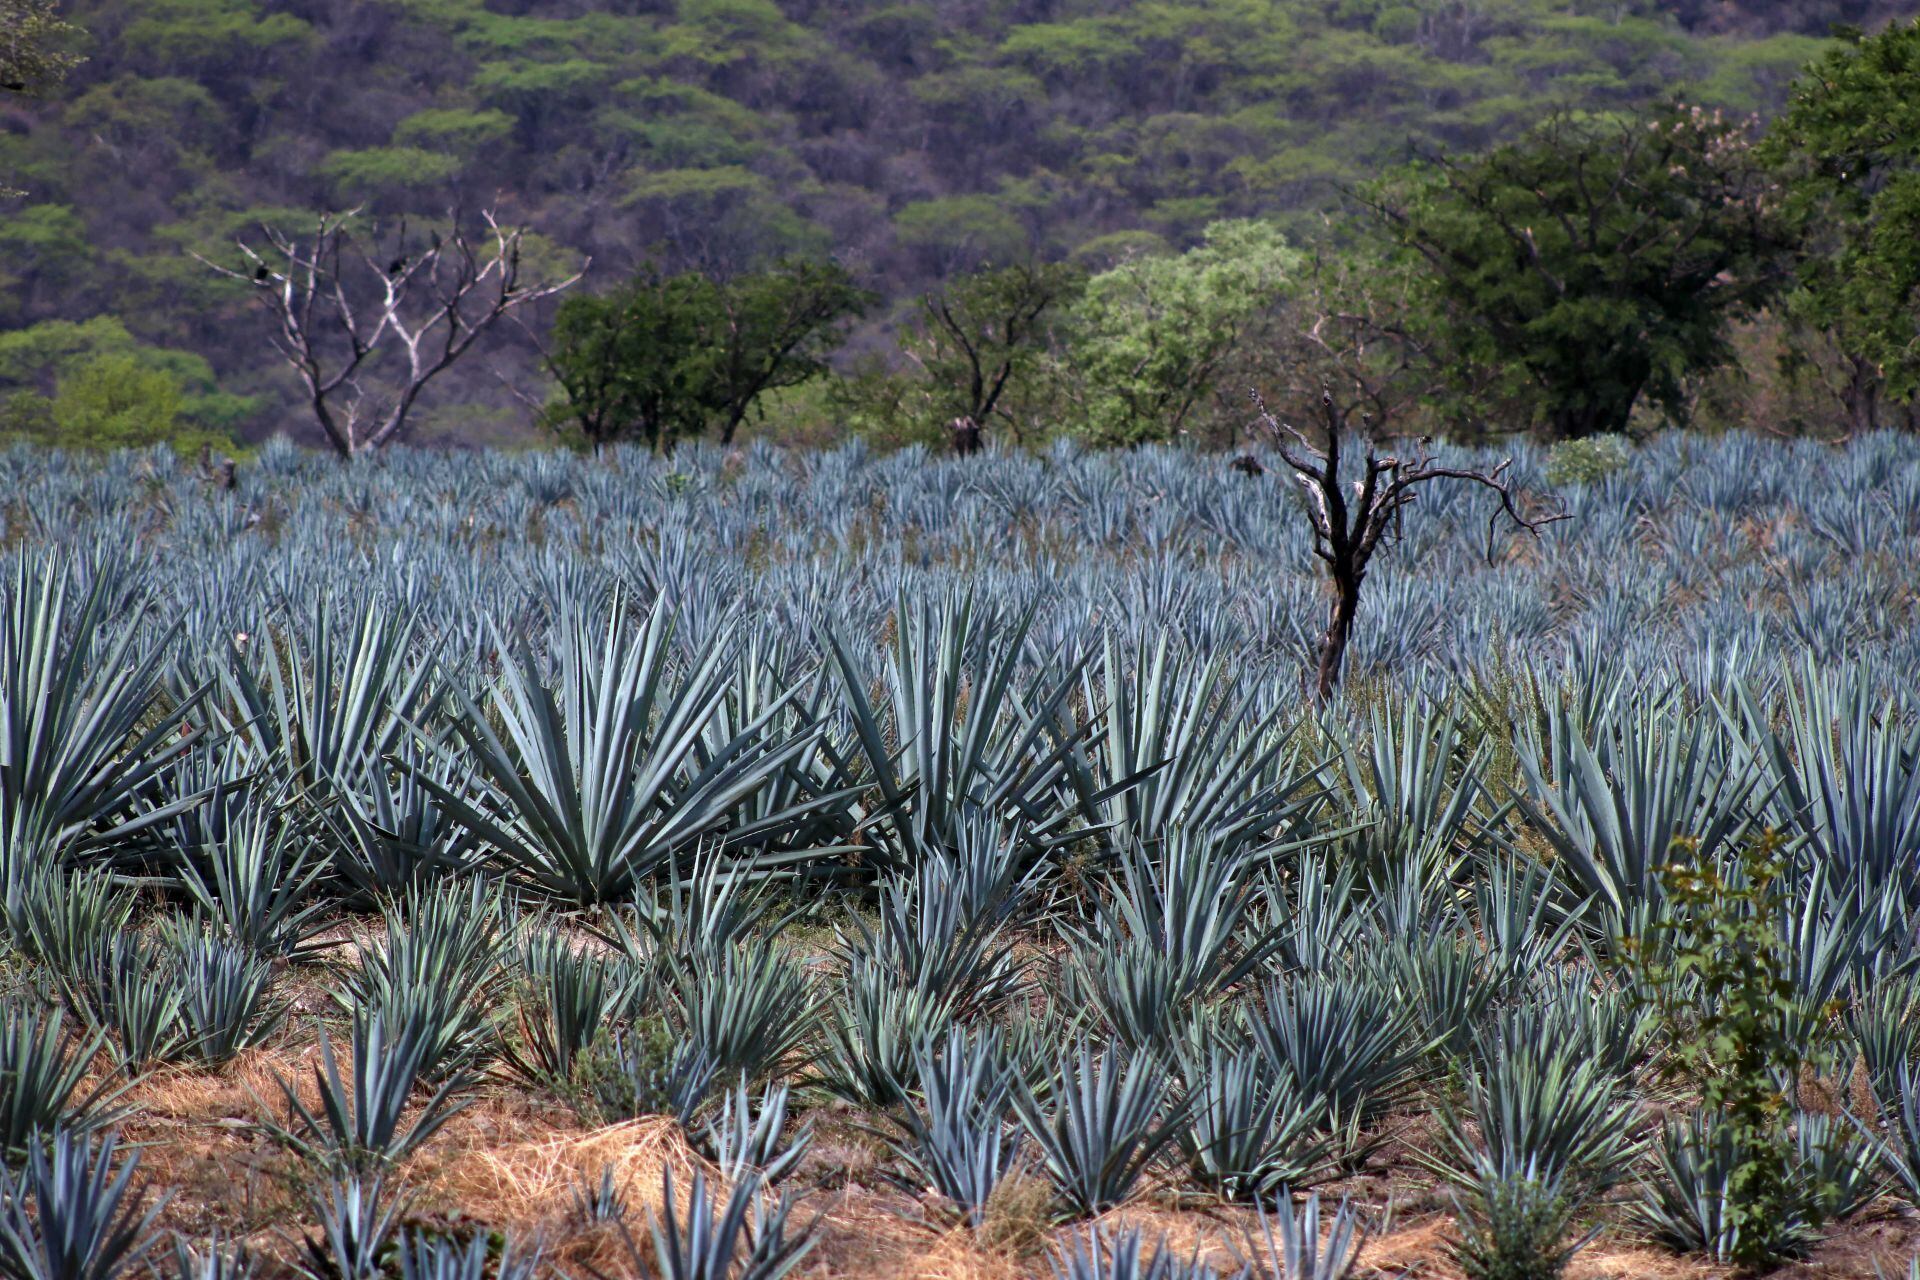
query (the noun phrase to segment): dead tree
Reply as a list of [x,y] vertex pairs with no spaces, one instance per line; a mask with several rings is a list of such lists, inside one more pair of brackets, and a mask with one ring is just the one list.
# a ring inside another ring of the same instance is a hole
[[1255,395],[1260,418],[1302,492],[1315,535],[1315,555],[1324,563],[1333,597],[1318,651],[1316,689],[1318,700],[1326,701],[1337,685],[1358,612],[1362,587],[1373,557],[1390,535],[1398,535],[1402,513],[1414,502],[1421,486],[1443,479],[1461,480],[1490,490],[1499,498],[1488,524],[1488,559],[1492,561],[1496,535],[1503,521],[1537,536],[1542,527],[1568,517],[1557,511],[1530,514],[1523,510],[1509,472],[1511,459],[1505,459],[1488,471],[1439,465],[1428,452],[1429,438],[1420,438],[1409,457],[1380,453],[1368,419],[1362,475],[1349,481],[1343,475],[1341,414],[1329,394],[1322,396],[1324,443],[1313,441],[1296,428],[1277,419]]
[[380,254],[352,234],[354,211],[320,216],[309,238],[296,239],[264,226],[265,247],[238,244],[249,266],[239,271],[200,259],[215,271],[248,284],[271,321],[271,341],[299,378],[309,406],[331,446],[344,458],[377,449],[401,437],[414,405],[429,382],[463,356],[494,323],[516,309],[562,291],[582,278],[579,272],[557,282],[530,284],[522,279],[522,229],[503,227],[490,210],[482,215],[485,233],[470,236],[455,219],[448,235],[434,233],[424,246],[399,241]]

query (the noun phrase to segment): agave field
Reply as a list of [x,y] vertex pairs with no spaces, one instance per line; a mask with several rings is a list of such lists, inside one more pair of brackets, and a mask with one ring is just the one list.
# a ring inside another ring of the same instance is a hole
[[1571,519],[1491,546],[1481,494],[1431,490],[1371,573],[1342,693],[1323,706],[1303,692],[1326,609],[1307,526],[1284,476],[1185,451],[939,457],[863,450],[391,456],[351,467],[272,444],[222,489],[170,454],[0,454],[8,551],[0,648],[0,1277],[11,1280],[307,1278],[777,1280],[784,1276],[1153,1278],[1908,1276],[1920,1222],[1920,439],[1874,435],[1842,445],[1666,436],[1593,479],[1559,483],[1546,453],[1518,445],[1513,474]]

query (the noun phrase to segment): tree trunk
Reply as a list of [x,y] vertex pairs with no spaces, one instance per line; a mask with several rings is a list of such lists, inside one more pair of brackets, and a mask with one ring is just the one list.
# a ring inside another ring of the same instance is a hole
[[1851,434],[1864,434],[1877,430],[1879,423],[1879,399],[1880,381],[1877,371],[1869,361],[1857,356],[1848,358],[1849,371],[1847,383],[1842,392],[1843,403],[1849,419]]
[[1330,606],[1329,620],[1320,645],[1317,675],[1317,700],[1323,703],[1330,698],[1341,677],[1344,655],[1350,641],[1359,603],[1362,575],[1349,567],[1334,566],[1332,577],[1336,597]]

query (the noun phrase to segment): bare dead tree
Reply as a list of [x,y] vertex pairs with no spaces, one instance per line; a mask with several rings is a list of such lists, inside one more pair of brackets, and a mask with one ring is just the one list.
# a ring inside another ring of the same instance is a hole
[[[522,229],[502,226],[492,211],[483,212],[484,234],[470,235],[454,216],[449,234],[434,233],[425,245],[395,244],[378,254],[352,234],[357,210],[320,216],[311,235],[300,240],[263,226],[264,247],[238,243],[250,267],[239,271],[201,258],[212,270],[247,284],[272,321],[271,340],[300,380],[311,410],[335,452],[346,458],[387,445],[402,436],[410,413],[428,383],[462,357],[494,323],[514,310],[561,292],[579,280],[585,269],[556,282],[530,284],[522,278]],[[397,350],[399,360],[382,359]]]
[[1487,470],[1443,466],[1431,458],[1426,437],[1417,441],[1410,457],[1382,453],[1367,419],[1362,473],[1350,482],[1342,476],[1342,416],[1330,394],[1322,394],[1324,444],[1276,418],[1255,394],[1259,418],[1300,487],[1315,534],[1315,555],[1324,563],[1333,597],[1318,652],[1316,694],[1324,702],[1337,686],[1359,608],[1362,587],[1373,556],[1399,533],[1403,511],[1416,500],[1420,487],[1445,478],[1467,482],[1491,491],[1499,499],[1489,519],[1487,556],[1492,562],[1496,535],[1503,522],[1537,536],[1544,526],[1569,517],[1560,511],[1526,512],[1510,475],[1510,458]]

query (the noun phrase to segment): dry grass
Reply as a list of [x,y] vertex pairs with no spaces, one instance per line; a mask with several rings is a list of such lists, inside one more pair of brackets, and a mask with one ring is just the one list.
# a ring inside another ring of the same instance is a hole
[[[620,1232],[583,1221],[575,1197],[598,1186],[608,1170],[629,1208],[633,1241],[647,1255],[646,1215],[660,1207],[663,1172],[673,1167],[681,1195],[696,1168],[716,1176],[673,1122],[653,1118],[601,1127],[583,1126],[571,1112],[504,1085],[489,1084],[395,1175],[416,1222],[482,1225],[545,1241],[556,1277],[626,1280],[642,1273]],[[311,1171],[264,1136],[256,1123],[263,1111],[284,1115],[279,1079],[294,1085],[310,1103],[315,1045],[294,1031],[281,1043],[249,1053],[221,1072],[169,1069],[145,1078],[126,1092],[126,1137],[141,1145],[141,1184],[170,1193],[160,1225],[198,1238],[213,1230],[248,1241],[276,1272],[291,1258],[310,1222]],[[813,1112],[817,1141],[790,1185],[799,1195],[794,1221],[815,1226],[817,1244],[797,1274],[804,1280],[1012,1280],[1049,1275],[1052,1255],[1088,1228],[1050,1222],[1048,1188],[1030,1173],[1004,1183],[978,1233],[931,1198],[917,1198],[883,1180],[884,1153],[855,1117],[828,1107]],[[1347,1195],[1374,1215],[1396,1205],[1388,1231],[1364,1243],[1359,1274],[1363,1279],[1458,1280],[1449,1256],[1454,1230],[1444,1194],[1411,1162],[1412,1149],[1430,1140],[1428,1118],[1410,1113],[1394,1120],[1390,1137],[1366,1173],[1325,1189],[1332,1199]],[[1197,1254],[1228,1276],[1257,1234],[1257,1220],[1247,1208],[1181,1203],[1150,1189],[1097,1225],[1137,1229],[1182,1256]],[[1778,1280],[1869,1280],[1900,1275],[1920,1248],[1920,1216],[1890,1208],[1839,1229],[1810,1259],[1776,1273]],[[1577,1256],[1567,1280],[1734,1280],[1728,1271],[1660,1250],[1610,1231]],[[1856,1080],[1803,1080],[1805,1101],[1834,1101],[1859,1090]]]

